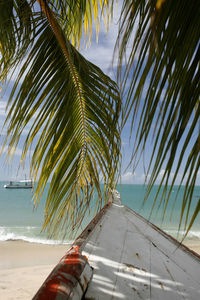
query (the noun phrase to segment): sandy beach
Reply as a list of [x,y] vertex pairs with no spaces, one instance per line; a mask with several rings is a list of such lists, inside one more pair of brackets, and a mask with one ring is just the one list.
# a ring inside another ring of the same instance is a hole
[[[10,300],[13,299],[27,300],[33,297],[45,279],[49,274],[53,268],[65,254],[70,245],[46,245],[23,242],[24,241],[9,241],[0,243],[0,299]],[[194,251],[200,254],[200,243],[198,242],[187,241],[184,243]]]
[[200,241],[187,240],[182,243],[193,251],[200,255]]
[[24,300],[31,299],[35,294],[45,279],[49,274],[53,268],[59,261],[66,252],[70,245],[46,245],[23,242],[24,241],[8,241],[6,242],[1,242],[0,245],[0,299],[17,299]]

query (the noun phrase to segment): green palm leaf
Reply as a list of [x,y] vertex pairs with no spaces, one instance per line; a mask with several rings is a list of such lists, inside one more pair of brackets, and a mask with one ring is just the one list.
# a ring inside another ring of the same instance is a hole
[[[90,203],[92,192],[96,189],[99,200],[97,209],[106,201],[109,189],[114,187],[120,151],[120,138],[117,126],[120,107],[120,99],[118,89],[115,83],[98,68],[85,59],[80,54],[70,43],[64,34],[58,21],[45,2],[43,2],[44,15],[40,14],[40,23],[35,29],[34,42],[22,67],[11,93],[9,101],[10,106],[6,121],[8,125],[7,137],[4,143],[9,142],[9,156],[12,149],[16,147],[25,128],[29,123],[31,126],[24,145],[22,159],[24,159],[34,140],[38,140],[32,158],[32,167],[31,171],[35,181],[39,173],[39,178],[35,193],[35,203],[39,201],[47,181],[51,180],[50,187],[46,203],[44,228],[50,227],[56,230],[68,222],[72,225],[79,225]],[[100,173],[102,175],[105,186],[105,196],[103,200],[100,184]]]
[[108,28],[110,16],[112,16],[113,4],[113,0],[109,1],[108,0],[104,1],[100,0],[96,1],[85,0],[73,1],[51,0],[47,1],[33,0],[1,0],[0,7],[0,66],[1,74],[0,78],[2,81],[6,79],[9,72],[18,66],[19,63],[26,54],[29,48],[34,41],[36,37],[34,33],[36,29],[40,25],[42,6],[45,11],[45,6],[50,8],[52,12],[54,12],[65,35],[72,44],[76,46],[80,46],[80,42],[83,35],[85,36],[85,41],[91,42],[92,34],[92,26],[94,20],[96,27],[96,33],[98,38],[99,26],[99,16],[102,15]]
[[72,44],[77,48],[81,47],[80,46],[82,36],[87,44],[90,44],[92,40],[93,28],[93,23],[95,23],[96,35],[97,41],[98,39],[100,17],[103,17],[106,28],[108,29],[110,20],[112,19],[113,9],[113,0],[98,0],[94,1],[86,0],[81,0],[77,1],[71,0],[68,1],[56,0],[43,1],[37,0],[42,7],[42,3],[48,3],[48,5],[55,13],[59,21],[62,26],[63,31]]
[[10,0],[6,1],[2,0],[0,3],[0,68],[1,72],[0,79],[1,81],[5,80],[9,72],[12,68],[16,67],[18,62],[22,59],[31,43],[32,35],[33,37],[36,24],[34,21],[33,12],[33,2],[25,0]]
[[[200,164],[200,147],[199,122],[200,108],[199,104],[200,86],[200,71],[199,67],[200,55],[200,17],[200,7],[197,1],[130,1],[124,0],[121,17],[121,25],[118,40],[120,50],[119,61],[119,66],[122,66],[124,56],[128,55],[128,62],[125,70],[119,67],[119,80],[123,75],[122,86],[127,95],[123,115],[124,124],[130,115],[132,119],[132,131],[137,125],[136,140],[132,159],[135,160],[139,151],[145,151],[152,133],[154,134],[154,141],[148,171],[151,175],[147,192],[147,197],[161,170],[165,170],[157,195],[162,191],[161,203],[164,202],[164,214],[173,188],[179,172],[183,169],[181,184],[186,180],[185,190],[180,217],[180,225],[185,214],[185,227],[188,223],[190,206]],[[189,229],[196,218],[191,218],[189,225]],[[170,182],[170,175],[172,178],[171,188],[167,189]],[[136,25],[136,33],[134,39],[132,35]],[[126,53],[131,46],[130,53]],[[197,209],[194,216],[197,217]],[[179,158],[177,163],[175,157]],[[162,184],[165,188],[161,189]]]

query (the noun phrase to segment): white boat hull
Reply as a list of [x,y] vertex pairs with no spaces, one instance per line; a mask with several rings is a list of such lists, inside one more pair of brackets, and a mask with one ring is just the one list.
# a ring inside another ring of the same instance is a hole
[[28,189],[32,188],[32,185],[20,185],[22,186],[18,185],[4,185],[4,188],[11,189]]
[[7,184],[4,185],[4,188],[11,189],[29,189],[33,188],[32,180],[22,180],[20,181],[11,181]]

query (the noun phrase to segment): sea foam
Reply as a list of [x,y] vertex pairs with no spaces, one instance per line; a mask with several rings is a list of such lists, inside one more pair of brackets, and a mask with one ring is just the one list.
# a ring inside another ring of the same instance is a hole
[[[33,233],[37,233],[34,231],[39,231],[39,229],[40,228],[31,226],[23,227],[17,226],[19,227],[0,227],[0,242],[7,241],[23,241],[31,243],[47,244],[48,245],[70,244],[73,242],[70,240],[63,240],[49,239],[44,236],[35,235],[34,237]],[[23,232],[27,234],[23,234],[22,235]],[[26,233],[29,231],[29,234]],[[31,231],[32,229],[32,233]]]

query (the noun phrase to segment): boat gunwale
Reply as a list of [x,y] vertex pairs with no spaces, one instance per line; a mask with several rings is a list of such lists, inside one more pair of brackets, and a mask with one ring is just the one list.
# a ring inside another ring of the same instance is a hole
[[151,222],[136,212],[132,209],[126,206],[126,205],[122,205],[128,210],[129,210],[146,223],[154,229],[161,234],[166,238],[177,245],[177,248],[182,248],[182,250],[187,252],[199,260],[200,260],[200,255],[196,252],[194,251],[184,244],[180,242],[175,238],[161,229],[161,228]]

